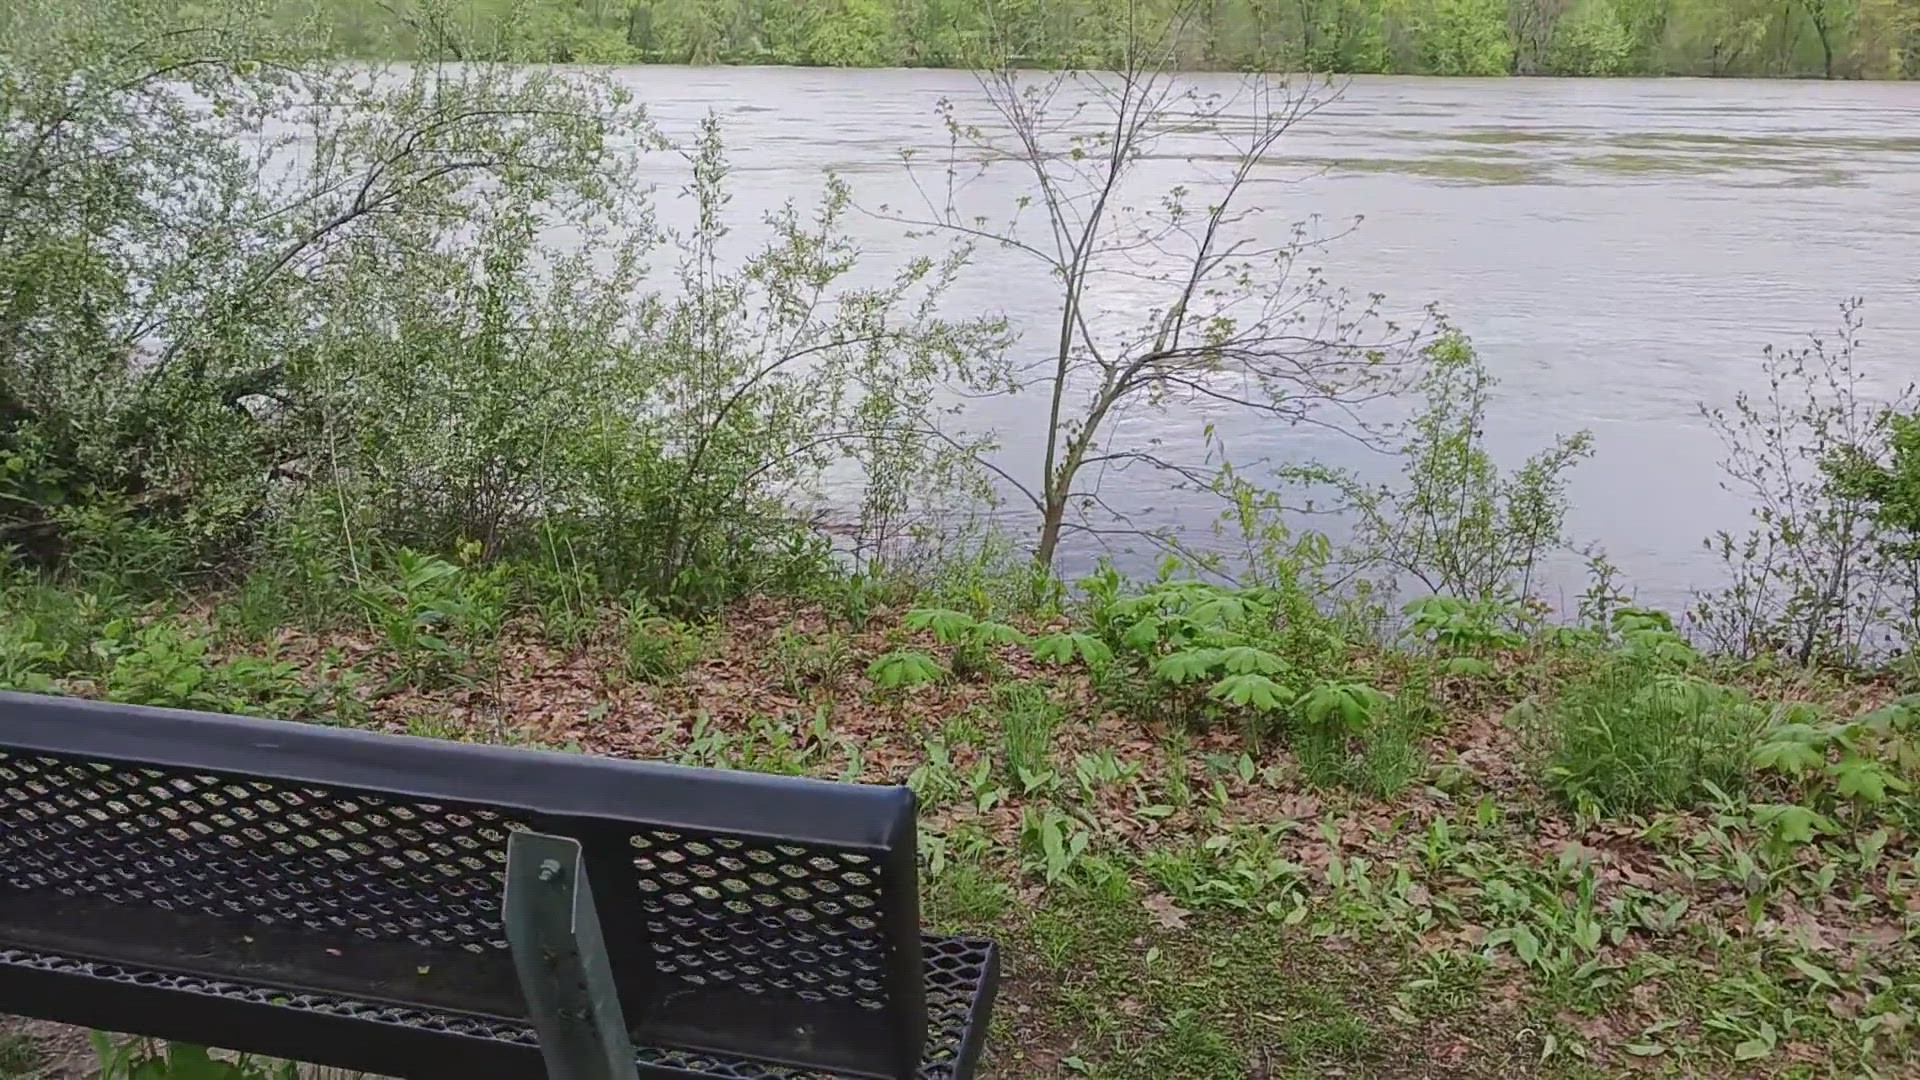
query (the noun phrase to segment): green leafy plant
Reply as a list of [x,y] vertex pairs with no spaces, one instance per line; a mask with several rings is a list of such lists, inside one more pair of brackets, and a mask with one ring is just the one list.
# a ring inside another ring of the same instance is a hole
[[1092,832],[1082,823],[1061,811],[1051,808],[1042,810],[1029,807],[1022,815],[1020,834],[1021,865],[1027,872],[1040,874],[1049,886],[1066,879],[1081,869],[1092,839]]
[[1112,650],[1096,636],[1082,632],[1062,632],[1042,636],[1032,642],[1032,654],[1036,660],[1063,665],[1077,660],[1091,667],[1097,667],[1112,659]]
[[1817,812],[1847,803],[1873,808],[1912,791],[1912,777],[1920,776],[1920,697],[1902,698],[1866,715],[1843,721],[1823,721],[1809,709],[1792,710],[1765,732],[1752,752],[1753,767],[1766,774],[1787,778],[1800,787],[1797,804],[1808,813],[1782,816],[1784,811],[1769,815],[1780,840],[1804,843],[1816,832],[1831,831],[1831,822]]
[[1777,655],[1803,665],[1817,661],[1851,666],[1877,650],[1881,633],[1898,634],[1920,605],[1904,502],[1900,447],[1917,438],[1898,421],[1911,407],[1911,387],[1890,403],[1873,391],[1860,362],[1861,303],[1855,300],[1842,305],[1840,331],[1830,340],[1816,337],[1801,349],[1765,349],[1760,368],[1766,387],[1758,396],[1740,392],[1730,408],[1699,407],[1725,446],[1724,485],[1752,503],[1753,528],[1738,536],[1723,529],[1709,543],[1727,568],[1728,585],[1701,595],[1691,614],[1702,639],[1716,651],[1744,658]]
[[398,662],[396,682],[429,687],[460,676],[473,659],[462,638],[462,623],[473,610],[463,591],[464,568],[435,556],[404,549],[394,553],[392,578],[368,583],[357,594],[358,601]]
[[1514,628],[1524,617],[1518,605],[1495,601],[1468,601],[1449,596],[1431,596],[1411,602],[1404,608],[1409,620],[1408,633],[1416,639],[1428,643],[1435,651],[1439,671],[1446,675],[1460,677],[1484,677],[1493,674],[1495,657],[1501,652],[1519,648],[1527,639]]
[[301,1071],[295,1063],[263,1061],[242,1054],[230,1060],[213,1058],[203,1047],[182,1043],[160,1044],[150,1040],[139,1039],[118,1043],[104,1033],[94,1032],[89,1035],[100,1064],[100,1080],[298,1080]]
[[1264,675],[1244,672],[1229,675],[1219,680],[1208,693],[1209,698],[1231,705],[1263,712],[1277,712],[1289,705],[1295,696],[1287,688]]
[[17,617],[0,623],[0,689],[40,693],[52,692],[56,678],[63,674],[67,648],[64,642],[46,640],[41,637],[37,623],[30,617]]
[[909,629],[932,632],[938,643],[952,647],[951,670],[956,677],[966,679],[989,674],[993,671],[993,649],[1026,643],[1026,635],[1011,625],[999,621],[977,619],[963,612],[942,608],[917,608],[908,612],[905,623]]
[[1533,600],[1544,559],[1564,541],[1568,481],[1574,467],[1593,453],[1592,437],[1586,431],[1561,437],[1508,473],[1499,469],[1485,442],[1487,412],[1495,382],[1464,336],[1449,331],[1426,347],[1417,389],[1422,402],[1399,438],[1400,481],[1389,485],[1368,484],[1349,472],[1315,465],[1292,467],[1279,474],[1288,485],[1331,490],[1333,500],[1354,519],[1354,535],[1339,558],[1357,573],[1382,575],[1441,597],[1458,597],[1469,603]]
[[872,661],[867,670],[868,678],[881,688],[889,690],[906,690],[938,682],[946,674],[933,658],[918,651],[902,649],[884,654]]
[[646,604],[635,604],[628,614],[624,647],[624,673],[628,679],[653,685],[668,685],[678,681],[703,658],[707,647],[704,637],[694,628],[685,623],[654,613]]
[[1303,693],[1298,703],[1305,721],[1311,726],[1332,733],[1355,735],[1363,734],[1390,701],[1389,696],[1369,684],[1354,682],[1325,682],[1310,688]]

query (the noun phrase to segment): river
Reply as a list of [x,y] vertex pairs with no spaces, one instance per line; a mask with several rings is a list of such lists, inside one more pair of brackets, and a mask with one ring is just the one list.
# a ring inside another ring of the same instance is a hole
[[[1920,374],[1920,84],[1704,80],[1441,79],[1361,77],[1291,133],[1254,196],[1275,230],[1314,213],[1333,223],[1364,215],[1364,224],[1315,259],[1334,281],[1408,313],[1434,301],[1470,336],[1499,382],[1486,433],[1497,457],[1512,463],[1561,432],[1591,429],[1598,452],[1574,474],[1569,531],[1574,540],[1602,547],[1643,602],[1676,608],[1723,575],[1701,540],[1716,529],[1745,527],[1744,502],[1719,488],[1719,442],[1698,416],[1698,403],[1730,404],[1737,390],[1756,387],[1759,350],[1834,329],[1845,297],[1867,300],[1864,365],[1882,388]],[[811,199],[828,169],[845,176],[862,205],[899,204],[911,196],[899,151],[945,152],[946,137],[934,107],[944,97],[979,117],[979,91],[968,74],[943,71],[637,67],[618,72],[670,137],[685,137],[709,110],[723,118],[741,220],[788,198]],[[1368,449],[1218,409],[1176,403],[1168,412],[1131,414],[1128,435],[1194,451],[1212,422],[1237,460],[1323,458],[1376,475],[1384,464]],[[983,250],[951,299],[956,310],[996,310],[1042,337],[1058,302],[1041,272],[1005,251]],[[1106,479],[1103,493],[1145,525],[1179,525],[1198,538],[1209,533],[1211,504],[1168,492],[1163,477],[1139,471]],[[973,419],[1000,432],[1006,465],[1032,475],[1045,413],[1039,395],[1023,395]],[[856,217],[852,226],[871,259],[888,266],[925,247],[886,222]],[[1576,559],[1560,559],[1548,598],[1567,601],[1581,588]],[[677,164],[658,154],[638,181],[677,185]],[[1065,550],[1064,567],[1079,570],[1103,550],[1084,541]],[[1142,544],[1105,549],[1136,570],[1154,557]],[[1231,76],[1197,76],[1202,85],[1233,86]],[[1008,197],[1022,188],[1011,173],[998,179]]]

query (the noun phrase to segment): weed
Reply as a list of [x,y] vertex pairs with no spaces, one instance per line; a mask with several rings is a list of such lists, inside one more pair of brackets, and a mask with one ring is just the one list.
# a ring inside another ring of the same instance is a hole
[[1083,823],[1056,809],[1030,809],[1023,811],[1020,833],[1020,847],[1022,867],[1026,872],[1040,874],[1049,885],[1058,883],[1082,868],[1081,864],[1092,840],[1092,833]]
[[[472,677],[476,651],[496,644],[506,617],[506,568],[503,564],[481,574],[434,556],[403,549],[394,553],[391,577],[366,584],[355,594],[359,604],[398,662],[395,684],[429,688]],[[478,550],[469,544],[463,554],[477,558]]]
[[111,1037],[95,1031],[92,1035],[93,1046],[99,1059],[101,1080],[299,1080],[300,1070],[295,1063],[262,1061],[243,1055],[230,1060],[212,1057],[204,1048],[184,1043],[158,1044],[151,1040],[137,1039],[116,1044]]
[[925,760],[913,770],[906,783],[916,792],[920,806],[929,809],[945,806],[957,800],[964,790],[963,781],[954,765],[948,744],[940,739],[930,739],[925,745]]
[[645,604],[631,608],[627,618],[622,671],[627,680],[654,685],[668,685],[676,682],[702,659],[707,646],[703,637],[691,626],[653,613]]
[[41,1049],[31,1037],[23,1033],[0,1034],[0,1077],[8,1078],[33,1075],[45,1056]]
[[852,667],[852,648],[849,639],[838,631],[828,630],[817,636],[809,636],[790,628],[783,628],[774,635],[772,653],[775,669],[779,672],[782,688],[789,694],[802,695],[811,687],[835,687],[842,682]]
[[1064,711],[1041,686],[1029,683],[1010,683],[995,687],[994,700],[1001,727],[1003,761],[1007,782],[1033,789],[1032,779],[1052,771],[1051,755],[1054,730],[1063,717]]
[[1269,915],[1296,923],[1303,917],[1306,868],[1284,857],[1281,843],[1292,828],[1290,824],[1255,827],[1243,827],[1217,833],[1195,844],[1147,853],[1142,868],[1168,895],[1186,907],[1197,909],[1216,907]]
[[1544,755],[1547,782],[1578,809],[1608,815],[1699,805],[1717,789],[1730,792],[1744,791],[1753,770],[1752,755],[1770,714],[1737,691],[1667,667],[1641,655],[1627,654],[1606,662],[1597,672],[1572,684],[1551,704],[1524,703],[1510,717]]
[[0,625],[0,689],[47,693],[54,689],[54,680],[63,674],[67,648],[65,642],[44,640],[34,619],[20,618]]

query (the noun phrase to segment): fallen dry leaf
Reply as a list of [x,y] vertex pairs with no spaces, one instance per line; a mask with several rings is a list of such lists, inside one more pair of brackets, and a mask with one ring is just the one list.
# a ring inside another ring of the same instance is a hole
[[1180,907],[1170,898],[1162,894],[1154,894],[1143,900],[1143,906],[1158,926],[1167,931],[1182,931],[1186,929],[1186,920],[1191,913]]

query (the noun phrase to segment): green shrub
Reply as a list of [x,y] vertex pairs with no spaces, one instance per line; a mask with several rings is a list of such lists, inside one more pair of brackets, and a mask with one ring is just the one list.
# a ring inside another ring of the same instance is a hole
[[[428,688],[475,677],[475,661],[498,643],[508,612],[508,567],[502,564],[480,571],[427,554],[403,549],[393,554],[390,572],[380,577],[369,577],[355,595],[373,627],[397,661],[396,683]],[[478,556],[478,545],[468,545],[463,553],[466,562]]]
[[1778,839],[1789,843],[1809,841],[1815,831],[1835,831],[1826,814],[1846,805],[1859,809],[1877,809],[1910,793],[1920,774],[1920,695],[1897,700],[1864,716],[1829,722],[1808,706],[1785,711],[1765,733],[1751,754],[1754,767],[1770,776],[1787,779],[1796,801],[1788,807],[1760,808]]
[[272,654],[239,656],[225,661],[217,659],[206,626],[160,618],[141,627],[123,621],[109,626],[91,649],[106,665],[98,678],[99,690],[107,699],[125,703],[291,719],[332,719],[350,722],[358,717],[358,673],[339,667],[336,658],[325,658],[312,670]]

